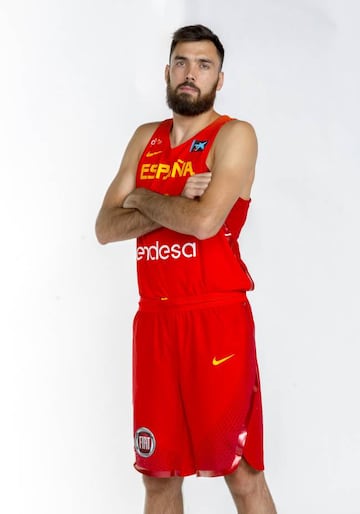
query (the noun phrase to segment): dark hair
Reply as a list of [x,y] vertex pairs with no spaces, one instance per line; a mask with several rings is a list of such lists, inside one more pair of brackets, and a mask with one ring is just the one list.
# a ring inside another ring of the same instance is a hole
[[215,45],[218,55],[220,59],[220,70],[224,60],[224,48],[221,42],[217,36],[208,28],[202,25],[198,24],[199,25],[192,25],[179,28],[173,35],[170,50],[170,59],[176,45],[181,42],[193,42],[207,40],[211,41]]

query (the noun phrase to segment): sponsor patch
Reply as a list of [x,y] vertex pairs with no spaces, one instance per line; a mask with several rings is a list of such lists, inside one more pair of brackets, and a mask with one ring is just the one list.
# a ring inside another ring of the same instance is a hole
[[134,440],[135,444],[135,450],[138,455],[142,457],[146,458],[150,457],[154,453],[156,446],[156,442],[154,434],[147,428],[141,427],[136,431]]
[[204,151],[206,146],[208,142],[207,140],[204,141],[196,140],[197,139],[193,140],[190,148],[190,152],[197,152]]
[[160,244],[158,240],[152,245],[148,246],[144,246],[138,245],[136,253],[137,261],[145,260],[146,261],[155,261],[173,259],[177,260],[183,257],[188,259],[197,257],[197,246],[195,241],[186,243],[182,245],[178,243],[174,243],[174,244],[170,246],[166,244]]

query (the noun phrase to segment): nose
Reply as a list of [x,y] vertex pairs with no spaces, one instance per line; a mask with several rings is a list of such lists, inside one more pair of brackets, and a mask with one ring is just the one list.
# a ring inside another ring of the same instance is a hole
[[190,82],[194,82],[196,79],[194,70],[194,66],[190,65],[189,64],[186,74],[186,80]]

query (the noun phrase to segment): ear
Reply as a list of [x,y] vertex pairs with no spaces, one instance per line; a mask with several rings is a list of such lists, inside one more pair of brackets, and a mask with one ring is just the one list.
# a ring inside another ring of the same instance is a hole
[[219,91],[223,87],[224,79],[224,74],[223,72],[219,72],[219,76],[216,90]]
[[168,64],[167,64],[165,68],[165,81],[168,82],[169,78],[169,76],[170,68]]

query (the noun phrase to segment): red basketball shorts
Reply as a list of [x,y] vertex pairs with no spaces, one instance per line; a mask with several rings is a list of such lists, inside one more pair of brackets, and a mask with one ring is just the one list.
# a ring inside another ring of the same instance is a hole
[[242,456],[254,469],[263,470],[263,452],[262,407],[254,337],[254,325],[250,306],[244,293],[229,293],[198,297],[181,301],[141,300],[139,309],[134,320],[133,377],[135,464],[135,468],[142,473],[157,477],[184,476],[194,474],[201,476],[218,476],[234,472]]

